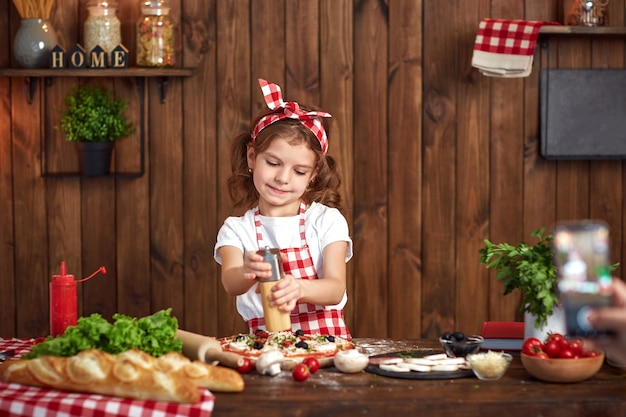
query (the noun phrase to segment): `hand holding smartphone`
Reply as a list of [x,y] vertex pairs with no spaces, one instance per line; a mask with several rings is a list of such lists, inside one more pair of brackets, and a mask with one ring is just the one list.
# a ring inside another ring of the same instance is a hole
[[606,336],[606,332],[598,331],[591,326],[587,318],[591,309],[611,305],[611,294],[610,290],[612,281],[609,257],[610,256],[609,232],[608,227],[604,222],[587,220],[577,222],[557,224],[553,234],[553,259],[557,270],[559,297],[564,310],[567,336],[588,338]]

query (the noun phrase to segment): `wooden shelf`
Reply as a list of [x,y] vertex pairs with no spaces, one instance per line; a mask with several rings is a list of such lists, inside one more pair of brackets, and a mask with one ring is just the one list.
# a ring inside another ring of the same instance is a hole
[[[161,103],[165,102],[169,77],[189,77],[195,75],[197,68],[148,68],[130,67],[123,69],[38,69],[14,68],[0,68],[0,77],[21,77],[25,79],[25,89],[28,103],[32,104],[34,93],[37,86],[37,79],[44,78],[49,83],[53,79],[59,77],[88,77],[135,78],[140,92],[140,118],[141,122],[139,131],[140,135],[140,167],[138,172],[120,173],[111,173],[108,177],[121,178],[135,178],[143,176],[145,167],[144,156],[145,144],[144,114],[145,110],[144,95],[145,78],[159,78],[159,92]],[[54,172],[47,172],[45,164],[44,138],[40,135],[40,149],[42,154],[40,158],[41,172],[41,177],[86,177],[78,173]]]
[[559,36],[568,37],[626,37],[626,27],[597,27],[575,26],[562,26],[548,25],[546,26],[542,26],[540,30],[540,36],[561,37]]
[[161,102],[165,102],[167,91],[168,77],[189,77],[195,75],[197,68],[150,68],[131,67],[124,69],[54,69],[0,68],[0,76],[13,77],[22,77],[26,79],[26,90],[29,96],[27,98],[29,103],[32,103],[32,98],[37,84],[33,80],[39,78],[44,78],[49,81],[57,77],[113,77],[111,78],[120,77],[143,79],[148,78],[158,78],[160,95]]
[[0,76],[15,77],[186,77],[193,76],[196,72],[196,68],[148,68],[130,67],[126,69],[36,69],[14,68],[0,68]]

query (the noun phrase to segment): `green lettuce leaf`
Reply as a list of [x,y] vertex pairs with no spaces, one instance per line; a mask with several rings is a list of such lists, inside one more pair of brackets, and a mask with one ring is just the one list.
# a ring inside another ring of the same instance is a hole
[[171,352],[182,352],[182,342],[175,334],[178,328],[177,318],[171,316],[171,308],[138,319],[121,314],[113,314],[114,323],[110,323],[97,313],[78,319],[77,325],[68,327],[63,334],[55,338],[50,336],[43,342],[34,346],[31,353],[21,356],[26,359],[32,359],[43,355],[62,356],[72,356],[83,350],[94,348],[113,354],[117,354],[133,348],[138,348],[154,356],[159,356]]

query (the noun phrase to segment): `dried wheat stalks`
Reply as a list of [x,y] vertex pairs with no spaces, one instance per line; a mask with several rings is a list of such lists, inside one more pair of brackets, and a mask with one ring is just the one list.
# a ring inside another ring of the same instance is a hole
[[54,4],[54,0],[12,0],[13,3],[19,14],[22,19],[39,19],[50,20],[52,8]]

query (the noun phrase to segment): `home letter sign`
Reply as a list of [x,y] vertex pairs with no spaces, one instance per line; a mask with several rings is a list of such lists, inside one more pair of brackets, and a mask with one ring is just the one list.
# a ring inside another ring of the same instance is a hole
[[122,44],[117,45],[109,54],[105,49],[98,45],[88,52],[78,43],[70,50],[69,56],[60,45],[56,45],[50,52],[50,69],[63,69],[67,67],[71,69],[83,69],[88,68],[101,69],[105,69],[109,67],[113,69],[124,69],[128,68],[128,49]]
[[66,52],[58,44],[51,50],[50,57],[50,69],[61,69],[65,68]]
[[69,67],[72,69],[84,69],[86,66],[86,56],[85,49],[78,43],[70,52],[70,57]]

